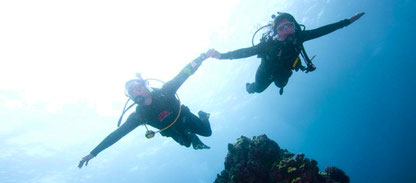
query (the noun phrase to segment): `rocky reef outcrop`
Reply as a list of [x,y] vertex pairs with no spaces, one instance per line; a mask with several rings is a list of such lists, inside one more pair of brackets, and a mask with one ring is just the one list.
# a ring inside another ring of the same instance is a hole
[[296,155],[286,150],[279,147],[277,143],[271,140],[265,135],[260,135],[251,139],[243,136],[237,139],[237,142],[233,144],[228,144],[228,152],[224,164],[225,168],[217,177],[214,183],[349,183],[349,177],[341,170],[335,167],[327,167],[324,172],[320,172],[317,166],[318,162],[317,161],[306,158],[304,154],[300,153]]

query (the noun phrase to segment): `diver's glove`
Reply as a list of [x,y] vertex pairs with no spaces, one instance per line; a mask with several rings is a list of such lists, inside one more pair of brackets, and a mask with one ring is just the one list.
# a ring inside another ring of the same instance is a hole
[[305,73],[311,72],[315,70],[316,70],[316,66],[312,63],[308,63],[308,65],[306,69],[305,68],[306,72]]

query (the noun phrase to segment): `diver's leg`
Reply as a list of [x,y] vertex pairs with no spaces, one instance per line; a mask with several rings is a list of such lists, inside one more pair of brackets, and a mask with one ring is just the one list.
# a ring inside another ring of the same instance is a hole
[[[204,144],[195,133],[191,131],[191,129],[187,126],[182,126],[180,130],[181,131],[174,131],[180,129],[175,129],[179,126],[174,127],[176,128],[170,129],[173,130],[172,133],[171,137],[177,142],[182,145],[188,147],[192,144],[192,147],[197,150],[198,149],[209,149],[210,147]],[[180,121],[184,124],[186,124],[186,121]],[[183,118],[183,120],[186,120],[186,118]]]
[[264,65],[265,64],[260,64],[259,68],[258,68],[256,73],[255,82],[253,83],[247,83],[246,85],[246,89],[248,93],[255,93],[253,92],[259,93],[263,92],[273,81],[272,75]]
[[198,113],[199,117],[198,117],[190,112],[187,113],[184,119],[185,119],[185,123],[189,128],[191,131],[192,132],[202,136],[207,136],[205,137],[211,136],[212,132],[209,120],[209,114],[202,111],[199,111]]
[[170,137],[175,140],[175,141],[181,145],[182,145],[186,147],[190,147],[191,143],[192,143],[191,138],[190,140],[187,136],[186,138],[186,135],[175,134]]
[[287,71],[283,71],[278,73],[276,76],[274,83],[278,88],[280,88],[279,92],[281,96],[283,93],[283,89],[287,84],[289,79],[293,72],[291,71],[293,70],[289,70]]

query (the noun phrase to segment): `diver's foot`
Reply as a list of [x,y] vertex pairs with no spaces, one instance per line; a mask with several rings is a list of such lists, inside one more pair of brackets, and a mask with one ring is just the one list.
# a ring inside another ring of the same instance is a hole
[[210,116],[210,114],[203,111],[199,111],[198,114],[199,118],[202,120],[208,120]]
[[248,83],[246,83],[246,91],[250,94],[254,93],[252,84]]
[[279,93],[281,96],[283,93],[283,88],[284,87],[280,88]]

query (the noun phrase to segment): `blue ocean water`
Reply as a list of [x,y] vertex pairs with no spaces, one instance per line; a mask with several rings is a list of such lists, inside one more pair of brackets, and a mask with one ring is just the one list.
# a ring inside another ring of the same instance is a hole
[[[227,150],[227,143],[232,143],[242,135],[249,137],[265,134],[283,148],[295,153],[303,152],[308,158],[317,160],[321,171],[327,166],[335,166],[345,171],[350,176],[351,182],[414,182],[416,176],[413,172],[416,161],[416,138],[415,111],[413,105],[416,101],[416,84],[414,68],[416,68],[415,32],[416,2],[408,0],[366,1],[351,0],[347,2],[338,0],[294,1],[258,1],[243,0],[235,2],[235,6],[229,10],[228,25],[223,30],[212,33],[206,46],[224,52],[251,46],[251,37],[257,26],[265,24],[276,11],[285,11],[292,14],[309,29],[315,28],[347,18],[359,12],[367,12],[362,18],[349,26],[323,37],[304,43],[309,55],[317,55],[314,62],[318,69],[311,73],[294,73],[281,97],[273,84],[263,93],[250,95],[245,92],[245,83],[254,81],[254,76],[260,61],[257,57],[229,61],[208,60],[201,67],[180,89],[181,100],[195,113],[199,110],[210,112],[213,136],[201,139],[212,149],[200,151],[182,147],[169,139],[161,137],[147,140],[143,137],[144,128],[140,127],[90,161],[89,165],[79,170],[76,166],[81,158],[88,153],[108,134],[114,129],[118,116],[101,116],[84,101],[65,106],[60,112],[52,114],[35,108],[20,110],[0,106],[1,123],[4,127],[0,132],[0,182],[10,183],[19,182],[99,182],[103,183],[118,182],[213,182],[222,169]],[[2,97],[18,98],[15,93],[1,90]],[[198,53],[186,53],[185,58],[191,58]],[[91,131],[100,132],[92,137],[87,134]],[[114,108],[121,108],[124,98]],[[209,28],[211,21],[204,24]]]

